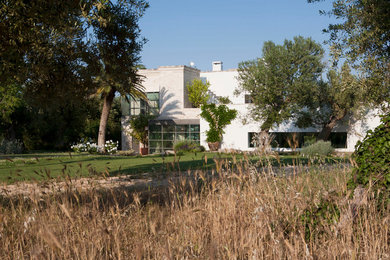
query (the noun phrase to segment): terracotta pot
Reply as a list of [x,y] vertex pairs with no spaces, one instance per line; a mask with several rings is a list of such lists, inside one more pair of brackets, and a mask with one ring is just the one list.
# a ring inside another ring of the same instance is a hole
[[147,155],[148,153],[148,148],[140,148],[140,151],[141,155]]
[[208,142],[208,144],[210,151],[218,151],[218,150],[220,146],[220,142]]

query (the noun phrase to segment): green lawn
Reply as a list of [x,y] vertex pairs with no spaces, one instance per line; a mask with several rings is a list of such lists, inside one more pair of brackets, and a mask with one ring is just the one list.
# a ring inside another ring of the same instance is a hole
[[[213,158],[227,158],[230,156],[216,153],[190,153],[179,157],[171,156],[151,155],[142,157],[138,156],[119,156],[59,153],[38,153],[36,154],[10,155],[0,155],[0,182],[10,182],[26,180],[39,180],[69,175],[71,177],[97,175],[103,175],[103,173],[110,176],[123,175],[131,175],[135,178],[140,178],[145,172],[154,177],[157,175],[179,170],[184,171],[190,169],[211,169],[215,164]],[[205,155],[207,159],[206,164]]]
[[[191,169],[210,169],[215,167],[215,163],[214,158],[232,160],[232,155],[228,154],[210,153],[189,153],[179,157],[172,156],[151,155],[142,157],[138,156],[119,156],[60,153],[37,153],[33,154],[11,155],[0,155],[0,182],[4,182],[11,183],[16,181],[31,180],[42,180],[50,178],[55,178],[59,176],[68,176],[72,177],[97,175],[100,176],[104,174],[109,176],[124,175],[130,175],[135,178],[145,177],[145,172],[151,177],[156,177],[174,171],[185,171]],[[272,164],[290,165],[294,163],[306,164],[308,160],[304,158],[300,158],[296,156],[280,156],[281,160],[272,159]],[[250,157],[251,162],[260,160],[258,157]],[[236,155],[237,160],[243,159],[243,155]],[[205,156],[208,159],[206,164]],[[333,158],[327,161],[332,162]]]

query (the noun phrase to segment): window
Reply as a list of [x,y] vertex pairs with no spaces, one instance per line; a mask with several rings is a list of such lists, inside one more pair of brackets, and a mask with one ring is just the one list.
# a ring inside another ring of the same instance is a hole
[[142,114],[146,114],[147,112],[147,104],[144,100],[137,98],[130,97],[130,115],[132,116],[136,116]]
[[[146,95],[148,99],[148,102],[142,99],[138,98],[129,97],[130,104],[126,106],[126,105],[122,104],[123,109],[122,110],[122,111],[128,108],[131,116],[136,116],[142,114],[149,114],[158,115],[159,111],[159,92],[147,92]],[[127,114],[122,112],[123,116]]]
[[253,99],[252,95],[248,94],[245,94],[245,104],[253,103]]
[[153,115],[158,115],[159,111],[159,92],[150,92],[146,94],[149,101],[149,113]]
[[173,150],[173,146],[176,141],[188,139],[193,140],[200,143],[200,125],[173,125],[175,124],[167,125],[163,125],[156,123],[158,124],[153,124],[149,125],[149,153],[160,153],[169,150]]
[[254,132],[248,132],[248,147],[251,148],[255,147],[254,142],[253,144],[253,139],[256,133]]
[[[305,146],[309,145],[315,142],[319,132],[270,132],[271,137],[272,141],[271,144],[272,148],[291,148],[288,140],[292,140],[294,135],[297,141],[297,148],[301,148]],[[329,140],[334,148],[347,148],[347,132],[332,132],[329,137]],[[253,143],[252,143],[255,132],[248,132],[248,147],[255,147]]]
[[347,148],[347,132],[332,132],[329,137],[329,139],[331,142],[333,147],[336,148]]

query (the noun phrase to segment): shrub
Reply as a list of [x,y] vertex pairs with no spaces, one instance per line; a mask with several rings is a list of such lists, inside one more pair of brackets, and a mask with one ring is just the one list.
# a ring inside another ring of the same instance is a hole
[[97,153],[98,149],[98,147],[96,143],[91,139],[87,139],[81,138],[80,142],[71,146],[71,149],[75,152],[79,153],[84,152],[93,153]]
[[210,128],[210,129],[206,131],[206,137],[207,135],[206,141],[209,142],[213,143],[214,142],[220,142],[222,138],[220,136],[219,132],[214,128]]
[[338,206],[335,202],[337,198],[336,195],[334,198],[331,196],[327,198],[322,198],[318,204],[311,205],[306,209],[305,209],[303,213],[300,217],[302,223],[305,229],[305,239],[307,243],[315,236],[320,236],[324,234],[327,226],[331,225],[340,221],[340,210]]
[[9,140],[3,139],[0,143],[0,153],[7,154],[19,154],[23,152],[23,143],[18,140]]
[[[79,143],[72,145],[71,148],[74,152],[80,153],[83,152],[87,152],[91,154],[94,154],[98,152],[98,145],[91,139],[86,139],[82,138]],[[115,154],[117,151],[119,143],[111,140],[106,141],[106,142],[104,146],[107,154]]]
[[183,154],[186,152],[200,152],[203,150],[204,152],[204,147],[200,146],[199,143],[196,142],[192,140],[189,140],[185,139],[187,140],[176,141],[173,147],[176,154]]
[[326,142],[321,140],[315,143],[305,147],[301,149],[300,153],[304,156],[309,157],[325,157],[331,154],[334,150],[335,149],[331,146],[331,142],[327,141]]
[[353,172],[353,177],[348,183],[348,187],[352,189],[356,188],[358,185],[367,186],[370,182],[374,184],[376,189],[383,189],[390,193],[390,113],[382,117],[381,124],[372,131],[368,131],[363,141],[356,144],[355,150],[353,157],[356,162],[356,166]]
[[111,154],[115,154],[117,152],[118,148],[118,146],[119,142],[117,141],[115,142],[111,140],[107,140],[109,141],[106,141],[105,145],[104,145],[106,153]]
[[209,129],[206,133],[207,138],[207,142],[221,142],[224,132],[224,128],[228,125],[236,118],[237,114],[237,110],[233,109],[229,109],[226,105],[204,104],[201,108],[201,117],[205,119],[209,124]]
[[146,146],[148,142],[148,131],[146,130],[146,126],[147,128],[149,124],[149,121],[155,118],[155,116],[153,115],[149,115],[139,114],[141,115],[131,118],[129,122],[131,129],[128,133],[140,142],[146,147]]

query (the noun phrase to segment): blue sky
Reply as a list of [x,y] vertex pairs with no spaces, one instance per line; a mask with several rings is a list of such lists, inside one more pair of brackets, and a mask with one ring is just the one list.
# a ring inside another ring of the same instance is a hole
[[[192,60],[200,70],[211,70],[211,63],[215,60],[223,61],[224,69],[237,68],[239,62],[261,56],[261,49],[264,42],[270,40],[279,44],[283,43],[284,39],[291,39],[295,36],[300,35],[311,38],[321,43],[329,37],[322,33],[322,29],[326,28],[329,23],[336,23],[332,17],[318,15],[320,9],[331,10],[331,1],[312,4],[308,4],[306,0],[187,0],[150,0],[150,7],[140,21],[140,27],[142,31],[142,36],[148,39],[142,51],[142,63],[148,68],[155,68],[168,65],[188,65]],[[323,45],[326,50],[329,46]]]

